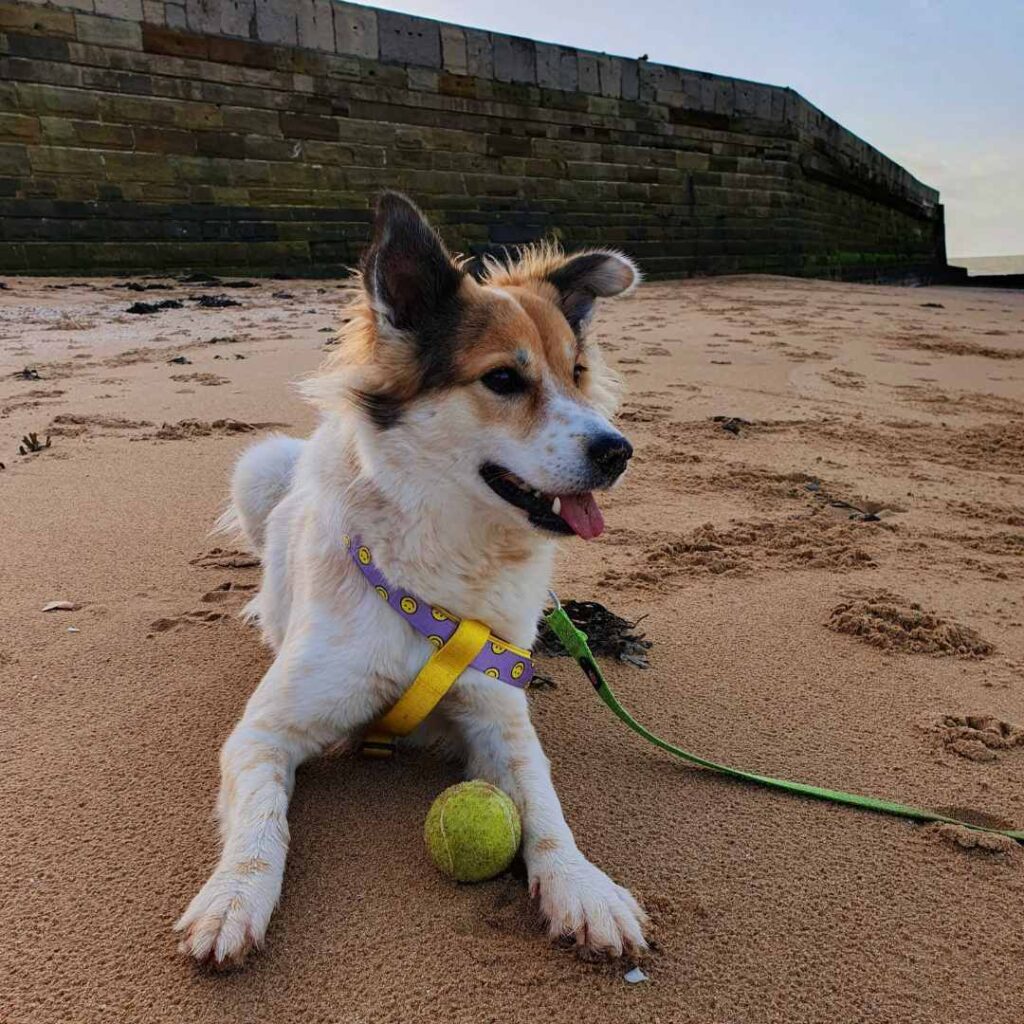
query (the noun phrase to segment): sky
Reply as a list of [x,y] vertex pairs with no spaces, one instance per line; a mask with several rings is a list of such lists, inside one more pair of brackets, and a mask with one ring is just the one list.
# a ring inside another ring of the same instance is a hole
[[472,0],[375,0],[372,5],[480,28],[626,56],[647,55],[654,61],[790,87],[940,192],[946,208],[947,250],[950,256],[1024,255],[1024,0],[629,0]]

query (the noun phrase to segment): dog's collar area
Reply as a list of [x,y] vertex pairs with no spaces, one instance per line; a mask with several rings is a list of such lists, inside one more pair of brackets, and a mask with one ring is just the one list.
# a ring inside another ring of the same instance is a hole
[[[345,534],[342,540],[353,561],[381,599],[440,651],[455,635],[461,620],[439,606],[433,605],[408,591],[390,582],[374,562],[370,549],[356,536]],[[533,675],[532,654],[488,632],[486,642],[468,665],[490,677],[518,688],[525,688]]]
[[383,758],[391,756],[395,749],[394,737],[408,734],[426,718],[465,669],[472,667],[489,677],[519,688],[525,687],[534,674],[530,653],[494,636],[487,625],[474,619],[459,619],[448,612],[391,583],[374,563],[370,549],[357,537],[345,535],[343,541],[354,563],[379,596],[416,631],[428,639],[435,648],[408,687],[393,706],[371,727],[361,743],[364,756]]

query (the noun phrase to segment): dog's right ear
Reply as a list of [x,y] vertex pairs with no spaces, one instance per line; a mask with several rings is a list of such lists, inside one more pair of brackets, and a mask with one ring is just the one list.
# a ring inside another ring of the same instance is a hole
[[401,193],[389,191],[383,193],[377,203],[373,239],[362,260],[363,283],[382,327],[403,334],[417,335],[454,300],[464,273],[456,267],[438,235],[415,205]]

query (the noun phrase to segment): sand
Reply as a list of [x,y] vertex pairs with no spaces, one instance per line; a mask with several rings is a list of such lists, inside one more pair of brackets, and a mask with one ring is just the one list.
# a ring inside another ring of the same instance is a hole
[[[337,283],[274,281],[239,289],[151,280],[168,287],[135,294],[118,282],[8,279],[0,297],[0,510],[4,533],[0,591],[0,807],[0,1018],[6,1022],[525,1022],[1012,1022],[1024,1004],[1024,849],[950,826],[926,826],[753,788],[675,762],[622,728],[565,659],[544,659],[539,670],[557,683],[530,697],[566,812],[583,850],[642,899],[654,920],[646,983],[625,984],[627,964],[590,962],[545,941],[517,873],[477,886],[455,886],[432,869],[420,837],[425,811],[458,770],[420,753],[386,764],[333,756],[302,768],[290,816],[293,838],[283,898],[263,952],[233,974],[200,971],[177,955],[170,925],[206,877],[217,852],[211,817],[219,748],[269,659],[236,613],[259,581],[255,559],[206,533],[222,506],[228,469],[239,450],[269,424],[303,434],[314,418],[289,385],[321,359],[342,303]],[[599,600],[631,621],[644,614],[650,669],[605,661],[612,687],[640,719],[690,750],[740,767],[915,803],[993,823],[1024,824],[1024,292],[942,288],[905,289],[751,277],[652,285],[602,312],[598,329],[629,388],[622,419],[638,451],[625,485],[606,501],[607,536],[566,546],[556,581],[563,597]],[[132,301],[183,300],[151,316],[126,313]],[[227,295],[240,305],[205,309],[189,295]],[[23,434],[51,447],[19,456]],[[80,607],[43,613],[51,600]]]

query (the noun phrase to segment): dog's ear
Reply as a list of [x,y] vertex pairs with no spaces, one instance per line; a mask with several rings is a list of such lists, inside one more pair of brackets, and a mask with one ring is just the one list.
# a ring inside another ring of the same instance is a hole
[[615,296],[629,291],[637,285],[641,278],[640,271],[628,257],[613,251],[598,251],[585,253],[567,258],[563,264],[549,273],[546,278],[559,291],[562,311],[574,331],[580,334],[593,314],[597,297]]
[[464,273],[457,268],[437,234],[416,206],[402,194],[389,191],[382,194],[377,204],[372,242],[362,261],[363,284],[382,324],[402,333],[418,334],[454,299]]

